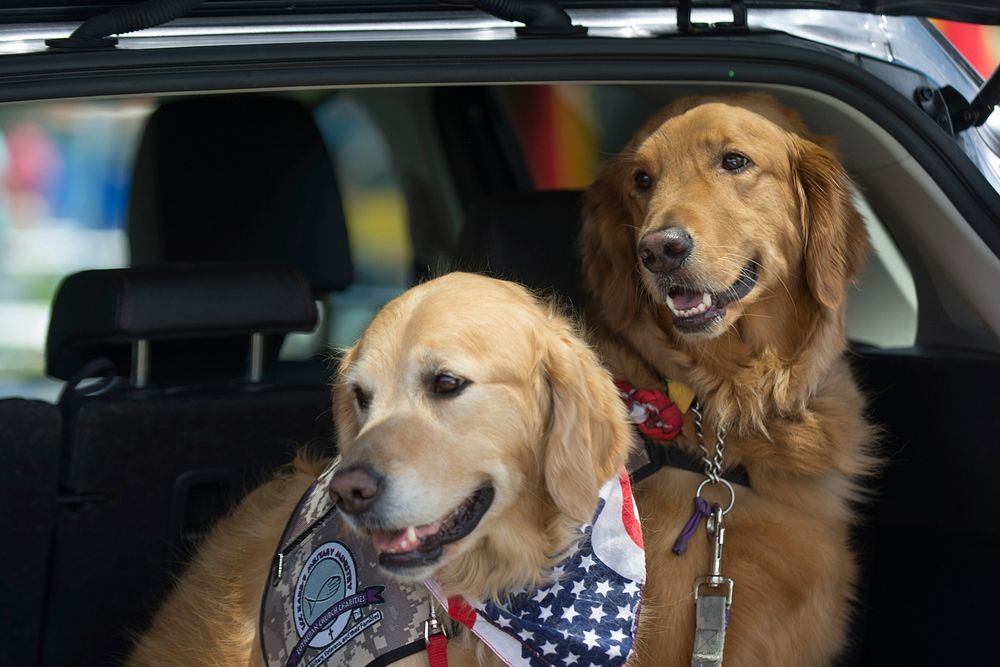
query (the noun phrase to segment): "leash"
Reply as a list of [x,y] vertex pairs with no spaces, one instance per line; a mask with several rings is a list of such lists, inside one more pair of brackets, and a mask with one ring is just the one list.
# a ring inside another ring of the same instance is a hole
[[[667,382],[668,395],[656,390],[638,389],[620,379],[614,381],[629,412],[629,416],[645,445],[639,455],[646,457],[630,466],[632,482],[637,482],[653,474],[666,465],[702,473],[706,476],[697,487],[694,498],[694,510],[675,541],[672,550],[675,555],[682,555],[703,520],[712,546],[712,554],[709,574],[694,581],[695,633],[691,667],[721,667],[734,586],[732,579],[722,576],[721,565],[725,533],[723,517],[734,508],[735,492],[732,482],[723,475],[724,469],[726,428],[721,427],[716,430],[714,447],[711,453],[705,443],[702,406],[691,390],[682,384]],[[689,409],[694,413],[699,459],[693,460],[678,448],[665,446],[658,442],[673,440],[681,433],[682,414]],[[725,507],[718,503],[711,503],[701,495],[707,486],[722,486],[729,492],[729,500]],[[728,475],[737,483],[749,486],[749,478],[744,468],[738,467]],[[680,405],[675,404],[673,397],[675,387],[680,389]]]
[[[717,503],[707,522],[707,529],[712,542],[712,555],[711,572],[708,576],[695,579],[694,592],[696,608],[696,626],[692,659],[691,663],[692,667],[721,667],[722,663],[725,635],[729,619],[729,613],[733,598],[733,580],[721,575],[721,562],[725,531],[722,522],[723,510]],[[702,589],[710,591],[702,595]]]
[[[721,565],[725,534],[723,519],[733,508],[735,501],[735,491],[731,483],[722,476],[724,459],[726,430],[721,427],[717,428],[714,452],[710,454],[704,442],[702,405],[696,400],[690,406],[695,416],[697,444],[703,458],[705,479],[698,486],[694,497],[695,510],[673,547],[673,552],[679,556],[686,550],[687,542],[694,533],[701,520],[705,519],[707,532],[712,546],[710,573],[706,576],[697,578],[694,583],[694,596],[696,608],[694,645],[691,663],[691,667],[722,667],[725,637],[733,595],[734,584],[731,578],[722,576]],[[706,486],[721,485],[729,491],[729,502],[725,508],[716,503],[710,505],[701,495]]]
[[430,616],[424,623],[424,635],[429,667],[448,667],[447,650],[447,635],[443,626],[437,618],[433,599],[429,600]]
[[[705,443],[704,415],[701,404],[690,389],[680,383],[666,382],[668,394],[652,389],[637,389],[623,380],[614,381],[629,412],[629,417],[642,439],[645,460],[632,467],[631,475],[633,483],[645,478],[667,465],[705,474],[694,494],[694,511],[675,541],[672,550],[677,556],[682,555],[703,520],[712,546],[712,559],[708,575],[694,580],[695,624],[691,667],[722,667],[722,657],[733,599],[733,580],[722,575],[722,548],[726,538],[723,517],[731,512],[736,502],[736,493],[731,482],[723,476],[726,452],[726,428],[716,428],[714,449],[710,453]],[[692,461],[678,448],[665,446],[662,442],[675,439],[681,432],[682,416],[689,408],[694,414],[695,433],[700,460]],[[721,486],[729,492],[729,501],[725,507],[701,497],[707,486]],[[744,468],[738,468],[736,474],[741,482],[749,486],[749,478]],[[675,387],[680,389],[680,405],[675,404],[673,397]]]

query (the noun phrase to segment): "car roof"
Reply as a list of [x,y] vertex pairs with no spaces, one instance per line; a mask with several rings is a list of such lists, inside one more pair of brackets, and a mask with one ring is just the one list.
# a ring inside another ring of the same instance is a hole
[[[993,0],[741,0],[738,4],[727,0],[699,0],[696,7],[728,7],[739,4],[748,9],[822,9],[902,16],[917,16],[975,23],[1000,24],[1000,4]],[[293,14],[339,12],[382,12],[402,9],[407,11],[425,9],[439,11],[453,3],[431,2],[424,0],[389,0],[366,2],[355,0],[302,0],[292,3],[282,0],[212,0],[195,9],[196,14],[222,16],[270,13]],[[77,20],[105,12],[115,7],[138,4],[137,0],[6,0],[0,10],[0,20],[7,22],[45,20]],[[629,0],[571,0],[557,3],[566,9],[608,7],[634,8],[692,5],[692,0],[661,0],[657,2]]]

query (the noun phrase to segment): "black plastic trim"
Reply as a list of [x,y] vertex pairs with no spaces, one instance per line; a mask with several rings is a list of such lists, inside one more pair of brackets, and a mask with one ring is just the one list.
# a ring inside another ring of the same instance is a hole
[[949,136],[913,102],[836,51],[781,35],[721,38],[699,36],[651,40],[518,40],[483,42],[391,42],[261,45],[233,47],[200,47],[64,54],[56,53],[13,55],[0,60],[0,102],[112,95],[376,84],[513,83],[552,81],[626,82],[689,81],[787,85],[824,92],[858,109],[897,138],[924,167],[991,250],[1000,256],[1000,197]]
[[[1000,5],[993,0],[740,0],[749,9],[816,9],[905,16],[921,16],[969,22],[1000,24]],[[209,16],[229,16],[253,14],[291,15],[307,13],[343,14],[347,13],[400,11],[439,11],[442,4],[425,0],[316,0],[209,0],[207,6],[194,13]],[[140,0],[7,0],[0,9],[2,22],[42,20],[80,20],[122,5],[134,4]],[[584,8],[618,9],[625,11],[636,8],[677,6],[682,0],[560,0],[559,4],[565,9]],[[698,7],[728,7],[731,0],[698,0]]]

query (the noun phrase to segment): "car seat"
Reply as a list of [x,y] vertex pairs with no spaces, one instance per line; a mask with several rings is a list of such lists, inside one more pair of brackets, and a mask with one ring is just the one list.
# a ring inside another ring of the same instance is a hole
[[125,656],[131,632],[141,631],[166,591],[171,580],[208,526],[245,492],[292,458],[296,447],[313,441],[326,454],[333,453],[328,393],[325,385],[277,385],[266,382],[266,339],[277,345],[286,333],[311,329],[317,320],[312,291],[298,271],[282,265],[239,264],[235,265],[186,265],[81,272],[64,280],[54,301],[46,352],[48,374],[68,381],[60,403],[64,425],[57,515],[47,595],[42,665],[107,665]]

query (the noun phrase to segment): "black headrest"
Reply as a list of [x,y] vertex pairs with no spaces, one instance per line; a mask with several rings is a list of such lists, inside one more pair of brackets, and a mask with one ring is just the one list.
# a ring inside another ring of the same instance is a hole
[[[61,283],[53,303],[46,347],[47,374],[67,380],[86,363],[97,358],[110,358],[121,375],[127,375],[132,342],[143,339],[155,342],[224,341],[207,353],[214,359],[192,359],[190,364],[217,365],[219,355],[234,358],[238,367],[245,362],[248,336],[256,332],[281,336],[292,331],[309,331],[315,327],[317,314],[311,290],[297,270],[281,265],[232,264],[228,265],[170,265],[157,267],[86,271],[69,276]],[[154,346],[153,367],[171,365],[178,372],[176,354],[157,360]]]
[[576,249],[581,220],[582,192],[553,190],[495,195],[488,197],[471,209],[458,239],[458,260],[461,268],[484,272],[497,277],[518,281],[536,289],[551,290],[564,297],[578,308],[583,304],[584,294]]
[[310,111],[294,100],[257,95],[205,96],[168,102],[151,114],[136,159],[128,217],[132,264],[138,267],[178,261],[264,261],[286,263],[297,267],[316,291],[325,292],[347,288],[353,276],[347,229],[333,163]]

